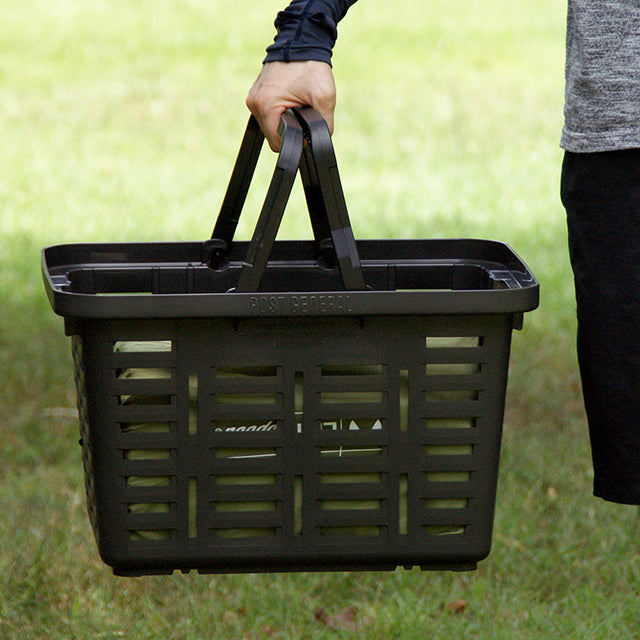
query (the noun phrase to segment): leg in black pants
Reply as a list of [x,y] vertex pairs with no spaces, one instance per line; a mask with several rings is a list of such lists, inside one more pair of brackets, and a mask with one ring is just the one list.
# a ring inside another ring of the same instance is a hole
[[565,153],[562,174],[562,200],[567,212],[570,257],[575,280],[578,322],[578,355],[590,435],[595,476],[593,494],[606,500],[629,504],[640,504],[640,149],[584,154]]

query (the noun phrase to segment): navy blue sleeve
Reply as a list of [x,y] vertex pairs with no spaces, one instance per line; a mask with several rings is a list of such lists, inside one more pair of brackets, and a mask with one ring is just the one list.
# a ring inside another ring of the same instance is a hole
[[309,60],[317,60],[331,63],[332,50],[337,38],[337,24],[346,14],[350,6],[354,4],[357,0],[292,0],[291,4],[283,11],[279,12],[275,21],[277,34],[272,45],[267,48],[267,55],[264,62],[282,61],[287,62]]

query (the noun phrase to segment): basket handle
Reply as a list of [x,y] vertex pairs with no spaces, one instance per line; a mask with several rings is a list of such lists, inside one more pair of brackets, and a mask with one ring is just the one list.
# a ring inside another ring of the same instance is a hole
[[[213,268],[220,268],[225,264],[256,167],[264,141],[264,136],[255,117],[251,115],[249,119],[227,189],[210,239],[204,243],[206,262]],[[282,142],[276,166],[260,216],[264,222],[271,214],[272,210],[275,206],[280,220],[286,205],[295,177],[299,165],[303,139],[301,127],[295,117],[290,112],[285,112],[281,119],[279,130]]]
[[[328,127],[320,115],[310,108],[285,111],[282,117],[279,131],[282,140],[280,153],[243,265],[235,292],[257,292],[276,237],[298,168],[300,169],[313,230],[321,260],[332,266],[337,261],[345,290],[362,290],[365,286],[355,241],[350,225]],[[251,115],[211,239],[205,242],[205,255],[207,263],[213,268],[220,268],[225,264],[253,176],[264,138],[257,121]]]
[[301,123],[308,143],[304,148],[300,170],[313,229],[321,256],[326,259],[328,249],[334,249],[345,290],[362,290],[366,289],[356,243],[351,226],[329,129],[326,122],[318,112],[309,107],[294,109],[295,114]]

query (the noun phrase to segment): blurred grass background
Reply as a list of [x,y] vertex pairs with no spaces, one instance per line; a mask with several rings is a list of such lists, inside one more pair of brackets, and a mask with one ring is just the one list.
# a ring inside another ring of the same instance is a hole
[[[607,504],[591,497],[592,474],[574,350],[574,306],[563,211],[558,198],[563,89],[565,1],[452,0],[442,5],[415,0],[398,3],[361,0],[342,23],[333,62],[339,91],[334,140],[356,237],[482,237],[507,241],[528,263],[542,284],[541,309],[526,316],[524,331],[514,334],[493,551],[476,572],[467,574],[409,572],[116,578],[99,561],[86,515],[69,344],[45,297],[39,269],[40,248],[65,242],[205,239],[211,231],[247,118],[243,100],[257,73],[282,0],[126,0],[12,0],[0,13],[0,298],[0,585],[0,639],[85,639],[394,638],[554,638],[597,639],[638,638],[638,601],[640,588],[639,523],[637,509]],[[293,194],[281,237],[306,237],[310,233],[301,193]],[[239,234],[248,237],[262,196],[259,186],[250,196]],[[265,153],[256,180],[266,179],[274,158]]]

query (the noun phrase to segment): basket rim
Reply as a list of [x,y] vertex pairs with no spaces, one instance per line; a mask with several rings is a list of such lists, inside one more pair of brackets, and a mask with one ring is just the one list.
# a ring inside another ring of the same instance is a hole
[[[539,302],[539,283],[524,262],[507,244],[492,240],[470,239],[432,239],[412,240],[357,240],[364,271],[387,267],[452,269],[462,267],[484,270],[489,279],[495,282],[495,288],[473,289],[423,289],[346,291],[339,289],[313,289],[240,293],[231,290],[201,293],[136,293],[114,290],[109,295],[72,291],[67,278],[72,271],[103,272],[132,269],[205,269],[202,260],[203,242],[99,243],[53,245],[42,249],[42,274],[47,295],[54,312],[64,317],[82,319],[186,317],[316,316],[345,315],[353,316],[429,314],[518,314],[535,309]],[[318,268],[315,242],[285,240],[276,242],[270,264],[302,271]],[[230,267],[241,266],[247,243],[238,241],[234,246],[237,253],[230,255]]]

